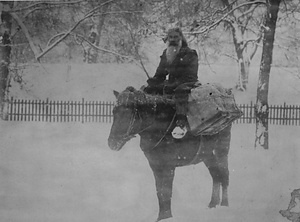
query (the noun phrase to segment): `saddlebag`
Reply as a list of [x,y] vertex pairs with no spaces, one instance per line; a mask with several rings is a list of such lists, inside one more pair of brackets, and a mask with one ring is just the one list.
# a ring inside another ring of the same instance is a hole
[[235,120],[242,116],[243,114],[239,109],[236,104],[234,97],[231,90],[226,89],[221,86],[217,84],[208,84],[201,85],[191,90],[189,97],[188,110],[187,116],[191,131],[192,134],[196,136],[201,135],[212,135],[218,133],[231,124]]

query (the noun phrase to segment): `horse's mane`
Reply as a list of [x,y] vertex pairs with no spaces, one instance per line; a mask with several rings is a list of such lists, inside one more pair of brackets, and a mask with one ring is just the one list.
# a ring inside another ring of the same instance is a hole
[[117,105],[123,105],[127,106],[138,105],[146,105],[155,106],[163,104],[164,105],[175,105],[175,103],[173,99],[163,95],[152,95],[148,94],[141,90],[137,90],[133,87],[129,86],[123,91],[118,95],[117,101]]

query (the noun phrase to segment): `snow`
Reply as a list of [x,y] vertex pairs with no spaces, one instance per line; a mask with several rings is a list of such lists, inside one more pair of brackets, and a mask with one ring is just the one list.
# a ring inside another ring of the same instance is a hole
[[[12,86],[10,89],[10,96],[19,99],[37,99],[46,100],[47,98],[51,100],[70,100],[81,101],[82,97],[88,100],[114,101],[113,89],[119,91],[123,90],[128,86],[132,86],[139,88],[146,83],[147,77],[143,70],[135,64],[73,64],[54,64],[32,65],[23,71],[22,76],[23,82],[22,84],[12,81]],[[295,68],[272,67],[270,78],[269,101],[269,105],[283,104],[283,103],[299,105],[299,101],[294,99],[299,97],[300,91],[299,89],[300,81],[299,71]],[[198,73],[199,81],[203,83],[219,83],[228,88],[234,88],[238,77],[237,64],[215,65],[206,65],[200,64]],[[234,91],[237,103],[246,104],[251,102],[256,102],[256,94],[257,90],[259,66],[252,65],[250,69],[249,78],[249,84],[246,92]],[[159,56],[156,56],[151,63],[145,63],[146,68],[150,76],[154,75]]]
[[[158,205],[153,174],[139,146],[139,137],[131,139],[119,153],[108,149],[107,140],[111,124],[105,123],[53,123],[31,122],[0,122],[1,147],[0,152],[0,221],[25,222],[71,222],[96,221],[110,222],[155,221],[158,211]],[[290,200],[290,193],[300,186],[299,162],[300,126],[289,126],[269,125],[270,150],[254,149],[254,141],[255,125],[239,124],[233,126],[231,148],[229,159],[230,176],[229,199],[230,207],[218,207],[212,210],[207,207],[210,200],[212,181],[207,169],[201,164],[176,169],[172,202],[173,218],[164,221],[187,221],[191,222],[206,221],[250,222],[255,221],[288,221],[279,214],[279,210],[286,209]],[[22,86],[12,81],[11,96],[21,99],[80,100],[114,100],[113,90],[122,90],[131,84],[137,88],[146,82],[146,75],[133,64],[100,64],[94,65],[72,64],[55,64],[53,65],[33,66],[24,71],[22,77],[24,81]],[[281,104],[285,103],[298,105],[299,91],[299,77],[296,70],[272,67],[269,100],[270,104]],[[237,78],[237,67],[230,65],[199,66],[199,78],[201,82],[219,82],[228,87],[233,87]],[[250,73],[248,93],[234,92],[238,103],[255,102],[257,81],[258,66],[252,66]],[[155,65],[148,64],[148,70],[151,75],[155,72]]]
[[[21,122],[2,122],[1,126],[0,171],[0,221],[28,222],[85,221],[125,222],[130,221],[155,221],[158,209],[153,175],[143,154],[139,147],[139,138],[135,138],[126,144],[120,152],[111,151],[108,147],[107,140],[111,124],[101,124]],[[230,183],[229,194],[230,208],[220,207],[209,210],[207,206],[210,199],[212,182],[208,171],[203,164],[177,168],[174,183],[173,200],[173,218],[165,221],[199,221],[199,217],[204,221],[284,221],[278,211],[287,208],[291,191],[299,187],[300,177],[299,173],[300,167],[298,163],[300,152],[298,148],[300,128],[295,126],[270,126],[270,150],[253,149],[254,125],[240,125],[233,125],[231,148],[229,159],[230,175]]]

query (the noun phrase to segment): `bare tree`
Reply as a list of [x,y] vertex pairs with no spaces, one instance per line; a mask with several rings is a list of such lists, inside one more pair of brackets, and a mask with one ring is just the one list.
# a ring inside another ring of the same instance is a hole
[[269,148],[268,122],[269,108],[268,102],[269,82],[273,53],[274,40],[279,7],[281,0],[267,0],[267,10],[265,14],[264,30],[263,43],[263,48],[261,61],[259,73],[259,77],[257,89],[256,112],[256,129],[255,148],[258,144],[265,149]]
[[[123,58],[129,61],[134,61],[135,57],[130,53],[123,55],[114,49],[112,51],[109,47],[114,44],[121,38],[124,42],[130,40],[130,36],[124,41],[126,37],[122,31],[122,27],[114,27],[111,29],[108,22],[104,38],[112,45],[108,45],[104,42],[105,47],[100,46],[100,39],[103,28],[105,25],[106,17],[109,17],[110,23],[114,25],[119,25],[117,19],[129,19],[136,17],[133,15],[141,13],[140,0],[136,0],[128,2],[117,0],[104,0],[100,1],[92,0],[65,0],[61,1],[0,1],[0,8],[1,17],[0,28],[0,35],[1,39],[0,50],[1,65],[0,70],[1,79],[0,80],[0,95],[1,117],[3,117],[5,112],[4,108],[8,97],[9,79],[9,70],[11,47],[17,48],[16,35],[23,44],[27,40],[27,45],[30,50],[30,57],[41,64],[43,57],[64,41],[66,45],[73,46],[81,42],[86,42],[89,48],[93,50],[93,55],[97,55],[99,51],[119,58]],[[86,31],[86,26],[90,21],[95,21],[93,33]],[[109,38],[108,33],[117,30],[119,35],[111,34],[114,38]],[[94,56],[91,61],[95,62],[98,56]],[[137,6],[132,11],[132,4]],[[128,51],[132,52],[132,48],[128,48]],[[13,26],[15,29],[11,35]],[[36,24],[32,25],[32,21]],[[38,28],[34,27],[38,24]],[[138,19],[133,20],[138,21]]]
[[5,2],[1,2],[0,5],[1,12],[0,34],[1,38],[0,47],[0,108],[0,112],[1,118],[6,119],[5,113],[5,106],[7,98],[9,85],[10,84],[9,71],[10,58],[11,50],[11,37],[12,19],[11,15],[6,11],[10,10],[13,6],[14,2],[12,1],[7,1]]
[[261,1],[247,1],[239,4],[237,0],[230,4],[227,0],[225,3],[228,8],[230,13],[228,15],[224,20],[230,28],[232,33],[232,37],[234,45],[237,58],[238,70],[238,80],[236,86],[237,90],[246,91],[249,78],[249,74],[250,64],[253,58],[257,51],[258,44],[261,40],[262,35],[260,27],[263,20],[262,17],[262,13],[264,10],[259,7],[265,3]]
[[211,0],[205,10],[209,9],[210,14],[202,16],[201,19],[194,20],[193,26],[190,33],[192,35],[206,34],[222,24],[225,24],[225,29],[231,30],[232,38],[235,50],[238,67],[238,79],[236,84],[236,88],[242,91],[246,91],[248,82],[250,65],[253,58],[257,51],[258,45],[262,38],[261,24],[263,20],[263,14],[265,10],[265,1],[257,0],[246,1],[242,0],[236,0],[232,1],[224,0],[220,0],[218,5]]
[[[98,58],[98,52],[97,48],[93,47],[93,45],[99,47],[100,42],[103,29],[105,22],[106,17],[108,14],[110,3],[103,5],[103,7],[98,11],[100,12],[91,17],[91,21],[92,23],[88,26],[90,26],[89,35],[88,37],[89,43],[85,42],[83,43],[84,47],[84,62],[91,63],[96,63]],[[96,1],[91,1],[91,5],[93,9],[95,7],[101,3],[102,2]]]

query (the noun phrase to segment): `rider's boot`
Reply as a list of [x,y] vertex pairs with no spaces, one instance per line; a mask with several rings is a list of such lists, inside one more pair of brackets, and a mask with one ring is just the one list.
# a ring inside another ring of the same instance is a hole
[[188,124],[187,119],[185,115],[177,115],[176,127],[173,129],[172,134],[173,138],[178,139],[179,139],[183,138],[186,134],[188,130]]

